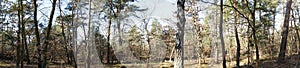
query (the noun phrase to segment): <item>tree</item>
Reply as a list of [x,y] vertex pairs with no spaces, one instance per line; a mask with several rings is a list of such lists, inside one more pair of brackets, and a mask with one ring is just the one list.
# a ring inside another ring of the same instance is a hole
[[[76,59],[77,61],[76,56],[78,54],[73,54],[77,52],[78,51],[74,51],[77,49],[75,49],[77,44],[77,40],[74,40],[78,38],[74,36],[77,36],[76,31],[78,31],[74,28],[76,27],[73,27],[71,30],[73,31],[72,35],[72,39],[73,45],[71,45],[75,48],[72,50],[72,56],[74,64],[74,68],[77,68],[77,64]],[[71,10],[72,12],[71,17],[72,15],[71,25],[74,26],[74,15],[75,16],[74,12],[75,6],[74,8],[75,4],[75,0],[72,0],[72,6]]]
[[37,19],[37,7],[36,0],[33,0],[34,12],[34,17],[35,31],[37,43],[36,44],[38,55],[38,68],[42,68],[43,67],[42,64],[42,60],[41,55],[42,53],[41,54],[42,50],[41,52],[42,48],[40,44],[40,39],[39,32],[39,28],[37,27],[39,27]]
[[[46,47],[43,47],[43,51],[42,52],[44,55],[47,51],[50,39],[51,30],[53,17],[54,15],[56,3],[57,0],[53,0],[52,5],[52,9],[50,14],[50,18],[48,22],[47,32],[46,36],[45,45],[44,46]],[[47,59],[46,55],[45,55],[41,58],[43,58],[43,68],[45,68],[47,64]]]
[[[294,22],[294,25],[296,30],[296,34],[298,39],[298,44],[300,44],[300,35],[299,35],[299,28],[298,27],[300,26],[296,24],[296,22]],[[298,20],[300,22],[300,12],[299,12],[299,9],[296,9],[297,10],[297,14],[299,18]],[[300,55],[300,51],[298,51],[298,55]],[[300,50],[300,47],[298,49]],[[297,6],[298,7],[298,6]],[[299,46],[300,46],[300,45]]]
[[[237,49],[236,56],[236,67],[239,68],[240,64],[239,66],[240,62],[240,46],[241,48],[238,34],[237,27],[237,21],[238,23],[237,19],[238,21],[237,17],[237,13],[234,9],[234,29],[236,41],[237,48],[236,51]],[[234,6],[236,6],[236,0],[234,0]]]
[[176,43],[175,48],[174,63],[174,68],[183,68],[184,62],[183,63],[184,59],[184,34],[185,20],[186,22],[184,8],[185,8],[184,3],[185,5],[185,0],[177,0],[177,19],[180,21],[176,23],[178,32],[176,35]]
[[[252,36],[254,40],[254,42],[256,53],[256,59],[258,62],[259,59],[259,55],[260,57],[259,53],[258,44],[257,43],[256,30],[256,21],[255,23],[256,19],[255,21],[256,6],[257,3],[256,2],[258,1],[254,0],[253,10],[251,11],[250,8],[251,7],[248,7],[250,12],[251,12],[251,16],[252,20]],[[247,2],[248,2],[248,1],[247,0]],[[250,23],[250,22],[249,21],[249,23]]]
[[279,63],[283,63],[285,59],[286,46],[287,42],[287,38],[289,30],[289,23],[290,13],[292,2],[292,0],[289,0],[286,5],[287,9],[286,7],[286,12],[283,24],[282,38],[281,41],[280,50],[278,58],[277,62],[278,61]]
[[[140,10],[138,6],[131,4],[128,3],[130,2],[134,2],[137,0],[101,0],[94,3],[97,4],[101,4],[99,5],[93,5],[97,8],[95,9],[100,9],[100,11],[96,10],[96,12],[100,12],[100,17],[98,17],[108,23],[105,24],[108,24],[106,28],[106,37],[107,43],[106,48],[107,46],[107,51],[106,51],[108,55],[105,56],[107,57],[106,61],[108,64],[113,60],[111,60],[113,56],[112,55],[111,43],[113,44],[115,43],[121,46],[124,40],[122,38],[122,34],[123,34],[121,26],[124,23],[121,23],[121,21],[133,15],[137,11],[146,11],[142,9],[141,8]],[[111,39],[111,31],[113,31],[113,25],[116,24],[117,33],[116,40],[119,42],[110,42],[114,40]],[[136,16],[135,14],[134,16]],[[128,24],[127,22],[126,24]],[[104,16],[101,16],[102,15]]]
[[19,66],[21,62],[21,66],[22,68],[23,66],[21,55],[22,53],[21,54],[22,50],[23,49],[21,49],[23,44],[21,44],[21,29],[20,31],[21,27],[22,20],[20,20],[24,18],[21,16],[22,12],[20,8],[22,8],[22,1],[20,0],[18,0],[18,8],[19,6],[18,13],[18,29],[19,29],[17,33],[18,36],[17,37],[18,39],[16,47],[17,45],[17,58],[16,67],[19,68],[20,66]]
[[[23,5],[21,0],[22,7],[21,5],[21,9],[22,13],[21,11],[22,14],[21,23],[22,21],[21,25],[22,39],[21,38],[23,46],[22,47],[23,50],[21,50],[25,52],[21,55],[24,56],[26,56],[25,60],[26,59],[27,60],[27,64],[31,64],[29,63],[31,62],[29,58],[30,58],[29,55],[28,47],[27,40],[26,35],[27,37],[26,32],[26,30],[25,25],[27,20],[28,21],[29,21],[28,18],[25,22],[25,20],[23,20],[24,18],[24,14],[26,13],[23,13],[24,9],[23,11],[24,6]],[[29,12],[32,10],[27,10],[27,12]],[[26,3],[25,6],[26,7],[27,7]],[[30,15],[32,13],[28,14]],[[28,17],[31,18],[31,17],[32,16]]]
[[[65,21],[70,22],[71,20],[71,26],[74,26],[70,28],[70,32],[72,32],[70,36],[69,34],[70,38],[70,45],[72,49],[71,52],[71,56],[70,54],[73,64],[74,64],[74,68],[77,68],[77,64],[76,59],[77,61],[76,57],[77,58],[76,54],[77,56],[77,39],[76,41],[77,37],[77,32],[78,24],[73,22],[75,21],[73,20],[78,21],[76,20],[75,19],[75,14],[76,16],[75,12],[77,12],[77,20],[79,16],[78,15],[78,8],[79,10],[78,6],[80,1],[74,0],[72,0],[72,1],[68,3],[67,7],[63,8],[66,10],[71,11],[71,14],[70,15],[66,15],[63,17],[60,18],[64,20],[62,21]],[[60,11],[61,13],[61,8]],[[76,4],[78,5],[75,5]]]
[[90,67],[91,62],[90,64],[91,60],[90,56],[91,58],[90,53],[91,48],[89,47],[93,46],[90,44],[92,44],[91,39],[91,35],[90,37],[91,31],[91,0],[89,0],[89,4],[88,13],[88,41],[87,39],[88,42],[86,47],[87,53],[86,57],[87,55],[86,60],[87,64],[86,62],[86,68],[90,68]]
[[220,4],[221,2],[220,11],[220,19],[219,30],[221,42],[222,50],[223,66],[223,68],[226,68],[226,58],[225,54],[226,56],[225,51],[225,44],[223,36],[223,0],[221,0]]
[[56,19],[60,18],[59,21],[61,25],[62,34],[63,38],[62,36],[62,41],[63,43],[61,44],[66,45],[64,47],[67,59],[68,62],[66,63],[71,64],[72,62],[70,58],[71,58],[71,57],[69,53],[68,46],[67,42],[68,44],[68,42],[66,38],[65,31],[65,25],[63,21],[64,20],[68,21],[67,22],[71,21],[69,20],[73,18],[69,18],[73,16],[71,15],[67,15],[63,17],[62,14],[61,4],[61,0],[58,0],[59,5],[58,3],[58,5],[60,13],[59,15],[61,15]]

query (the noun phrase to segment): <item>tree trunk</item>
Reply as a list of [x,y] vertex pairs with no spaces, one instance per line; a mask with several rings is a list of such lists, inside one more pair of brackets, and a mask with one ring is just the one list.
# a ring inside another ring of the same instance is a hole
[[71,65],[70,54],[68,50],[68,45],[66,40],[65,31],[63,19],[61,7],[61,0],[58,0],[58,5],[60,13],[60,19],[61,17],[60,21],[61,25],[62,30],[61,28],[62,32],[62,36],[63,36],[62,41],[63,43],[61,44],[65,45],[62,47],[64,47],[67,59],[67,63]]
[[43,52],[42,50],[42,54],[44,54],[43,58],[42,56],[43,60],[43,68],[47,67],[47,55],[45,53],[47,52],[48,46],[50,43],[49,44],[51,31],[53,17],[54,15],[56,3],[57,0],[53,0],[52,5],[52,9],[50,14],[50,18],[48,24],[46,38],[45,43],[44,47],[45,45]]
[[90,60],[91,62],[90,55],[90,51],[91,47],[90,49],[92,43],[91,42],[91,37],[90,39],[91,31],[91,0],[89,0],[89,4],[88,13],[88,37],[86,51],[87,49],[87,56],[86,60],[87,64],[86,62],[86,68],[90,68],[90,62],[91,64]]
[[[240,66],[240,43],[237,29],[237,24],[238,20],[237,22],[238,18],[237,20],[237,14],[235,10],[234,13],[234,29],[236,41],[237,48],[236,51],[237,49],[236,54],[236,67],[239,68]],[[234,0],[234,6],[236,6],[236,0]]]
[[[123,45],[122,38],[121,25],[120,19],[122,18],[120,18],[121,16],[120,17],[121,8],[117,8],[116,17],[117,26],[118,36],[118,40],[119,46],[122,46]],[[120,4],[121,5],[117,7],[121,7],[122,6],[124,2],[121,2],[124,0],[119,0],[117,1],[121,1]],[[113,10],[112,9],[112,11],[113,11]]]
[[17,63],[16,61],[16,68],[20,68],[21,58],[21,45],[22,47],[21,40],[21,36],[20,38],[21,34],[21,22],[22,24],[21,17],[22,12],[21,14],[22,8],[21,10],[22,1],[20,0],[18,0],[18,8],[19,6],[18,13],[18,23],[17,27],[18,25],[17,38],[17,44],[16,45],[17,49],[16,53],[17,51],[16,59]]
[[[298,27],[300,26],[297,26],[296,22],[294,22],[294,25],[296,29],[296,32],[298,40],[298,46],[299,44],[298,49],[298,55],[300,55],[300,37],[298,29],[299,31]],[[297,10],[297,14],[299,18],[300,16],[300,14],[299,9],[295,9]],[[300,23],[300,17],[299,20],[298,20]],[[298,6],[297,5],[297,7],[298,7]]]
[[[110,51],[110,37],[111,29],[112,21],[112,17],[110,17],[108,22],[108,26],[107,35],[108,33],[107,38],[107,42],[106,49],[107,47],[107,52],[106,56],[107,64],[110,64],[110,54],[111,56]],[[110,14],[113,14],[114,10],[113,9],[113,4],[112,0],[110,0]]]
[[[24,24],[25,22],[23,20],[23,7],[22,3],[24,3],[20,0],[19,0],[20,2],[19,1],[20,5],[20,13],[22,13],[18,15],[22,17],[20,19],[21,21],[19,23],[19,27],[22,27],[20,28],[19,29],[19,34],[21,34],[21,35],[18,36],[22,39],[18,39],[21,41],[20,51],[21,53],[20,57],[21,63],[21,68],[25,67],[24,66],[23,62],[24,58],[23,56],[25,56],[24,47],[25,44],[26,46],[25,42],[27,42],[23,39],[27,38],[25,36],[25,28]],[[22,34],[21,33],[22,31]]]
[[278,60],[279,63],[283,63],[285,59],[285,55],[286,47],[287,39],[289,27],[289,21],[290,11],[292,3],[292,0],[289,0],[287,3],[286,8],[287,6],[286,11],[283,27],[282,36],[280,48],[279,56],[277,57],[279,57]]
[[186,19],[185,18],[185,14],[184,10],[185,6],[184,7],[185,0],[177,0],[177,17],[179,20],[179,22],[177,22],[178,33],[176,35],[176,43],[175,48],[174,63],[174,68],[184,68],[184,28]]
[[91,0],[89,0],[89,3],[88,14],[89,12],[88,17],[88,31],[87,36],[88,34],[87,39],[88,37],[87,43],[87,47],[86,48],[87,52],[86,63],[86,68],[90,68],[91,62],[91,53],[90,55],[91,51],[90,53],[91,48],[90,47],[92,46],[91,43],[92,45],[91,41],[91,37],[90,39],[91,35],[91,4],[92,6]]
[[149,34],[150,36],[150,34],[148,30],[148,27],[147,27],[149,23],[145,21],[147,20],[145,19],[143,19],[143,23],[146,25],[144,25],[144,29],[146,32],[146,39],[148,46],[149,49],[146,49],[146,51],[149,50],[148,52],[149,53],[145,55],[149,57],[148,59],[146,56],[147,60],[146,63],[147,61],[146,68],[150,67],[149,66],[149,62],[151,57],[151,48],[150,41],[151,43],[150,38]]
[[221,42],[222,52],[223,64],[223,68],[226,68],[226,59],[225,48],[225,44],[223,34],[223,0],[221,0],[220,4],[221,2],[220,11],[220,19],[219,30]]
[[40,39],[38,26],[37,15],[37,7],[36,0],[33,0],[34,12],[34,17],[35,31],[37,41],[36,45],[38,54],[38,68],[42,68],[43,67],[42,64],[42,60],[41,55],[42,53],[41,52],[42,48],[40,44]]
[[255,17],[256,7],[255,9],[256,5],[256,0],[254,0],[254,7],[252,12],[251,13],[252,17],[251,15],[253,24],[252,27],[252,36],[254,40],[255,49],[256,51],[255,50],[256,54],[256,58],[257,62],[259,59],[259,51],[257,42],[256,31],[256,26]]
[[23,56],[26,56],[27,64],[30,64],[31,62],[29,56],[28,46],[27,41],[25,27],[25,22],[23,22],[22,25],[22,35],[23,39],[22,37],[23,41],[23,44],[26,45],[22,47],[25,49],[25,53],[27,53]]
[[[76,36],[77,31],[76,33],[77,30],[75,28],[77,28],[77,25],[74,25],[74,20],[75,14],[74,16],[75,3],[74,5],[75,0],[72,0],[72,16],[71,25],[73,26],[72,29],[73,33],[72,34],[72,45],[74,48],[71,53],[72,55],[73,62],[74,64],[74,68],[77,68],[77,64],[76,59],[77,61],[76,56],[77,56],[76,51],[77,53],[76,48],[77,42],[76,38],[77,34]],[[74,26],[75,26],[76,27],[74,27]]]
[[[217,14],[218,16],[218,11],[217,8],[214,15],[215,15],[214,19],[215,17],[215,21],[213,25],[212,23],[213,29],[212,27],[212,32],[216,32],[212,34],[212,40],[213,52],[211,53],[214,53],[214,63],[219,64],[219,51],[220,53],[219,48],[219,44],[217,40],[218,38],[217,37],[218,33],[217,35],[218,31],[217,28],[218,30],[218,25],[217,27],[218,23],[218,19]],[[214,0],[214,4],[217,4],[217,0]]]
[[[271,45],[271,50],[274,48],[275,44],[275,32],[276,34],[275,30],[276,16],[276,12],[273,12],[274,16],[273,14],[273,24],[272,29],[273,27],[272,32],[272,39],[271,43],[272,47]],[[273,59],[273,51],[269,51],[271,52],[271,59]],[[274,11],[276,11],[276,8],[274,8]]]

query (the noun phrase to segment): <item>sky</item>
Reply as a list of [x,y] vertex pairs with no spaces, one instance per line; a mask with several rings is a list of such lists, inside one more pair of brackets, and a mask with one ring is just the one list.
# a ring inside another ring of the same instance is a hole
[[[138,12],[137,15],[144,15],[145,17],[161,19],[170,19],[174,21],[176,21],[176,19],[174,13],[177,9],[176,8],[176,1],[178,0],[138,0],[137,2],[131,3],[144,8],[148,8],[150,10],[143,12]],[[47,23],[48,19],[46,18],[42,18],[43,15],[44,17],[43,13],[45,13],[47,17],[49,17],[51,8],[51,1],[49,0],[38,0],[39,7],[38,9],[42,11],[38,11],[38,18],[40,21],[44,21],[44,23]],[[276,10],[279,10],[280,14],[279,12],[276,16],[276,29],[279,30],[281,25],[282,25],[283,21],[283,16],[282,12],[286,10],[282,10],[283,5],[279,5],[279,8]],[[61,6],[64,11],[63,7],[64,9],[69,1],[70,3],[70,0],[62,0]],[[57,6],[55,12],[53,22],[55,22],[56,18],[59,14],[59,11]],[[199,15],[200,18],[204,18],[207,15],[204,10],[203,12],[200,12]],[[136,23],[140,23],[142,19],[132,18]],[[174,26],[173,23],[162,23],[162,25],[170,25]],[[16,2],[18,0],[9,0],[7,1],[12,1]],[[209,6],[202,4],[200,5],[203,6],[209,7]],[[203,19],[199,21],[202,22],[203,22]],[[165,21],[160,21],[163,22],[167,22]],[[2,0],[0,0],[0,1],[4,1]],[[257,14],[256,16],[258,16]]]
[[[175,26],[174,23],[172,23],[168,21],[162,20],[165,19],[170,19],[174,22],[176,22],[177,18],[176,20],[174,13],[177,9],[176,8],[176,1],[178,0],[137,0],[137,2],[135,2],[131,3],[141,7],[146,8],[150,9],[149,10],[144,12],[137,12],[137,15],[140,15],[145,17],[146,18],[152,18],[161,19],[160,21],[162,25],[168,25]],[[45,24],[46,24],[48,20],[46,17],[41,17],[44,16],[43,13],[48,17],[50,16],[51,5],[51,1],[49,0],[38,0],[39,8],[37,9],[41,11],[38,11],[38,19]],[[281,11],[280,12],[276,17],[276,29],[279,30],[282,22],[283,22],[283,12],[280,7],[282,7],[282,5],[279,5],[281,6],[277,9]],[[72,0],[62,0],[61,5],[61,6],[64,12],[65,11],[64,8],[68,5],[66,4]],[[53,22],[55,22],[56,18],[59,14],[59,10],[57,6],[56,7],[56,8],[54,16]],[[200,18],[204,18],[206,15],[205,11],[201,12],[200,11],[199,16]],[[141,19],[133,18],[131,19],[133,19],[135,23],[139,24],[141,21]],[[200,5],[203,6],[209,7],[209,6],[202,4]],[[12,1],[16,2],[16,0],[10,0],[8,1]],[[199,21],[202,22],[203,22],[203,19]],[[54,23],[54,25],[56,24],[58,23]],[[256,16],[258,16],[257,14]],[[151,20],[150,22],[152,22]],[[162,23],[163,22],[165,23]]]
[[[176,26],[174,22],[177,22],[177,18],[174,16],[176,16],[174,12],[177,10],[176,3],[177,0],[137,0],[137,2],[132,2],[132,4],[139,6],[143,8],[148,8],[148,10],[143,12],[137,12],[136,14],[144,18],[152,18],[152,20],[149,21],[149,24],[152,24],[153,18],[158,19],[160,19],[157,21],[164,26],[170,25],[168,26],[173,26],[173,28],[176,28]],[[47,18],[48,17],[50,16],[51,8],[52,5],[50,0],[38,0],[38,2],[37,2],[39,6],[38,10],[41,10],[39,11],[38,12],[38,20],[44,24],[45,25],[47,24],[49,19]],[[283,15],[282,5],[280,5],[278,9],[276,9],[280,11],[281,12],[276,15],[276,20],[275,27],[277,31],[281,29],[282,28],[280,28],[283,22]],[[204,10],[198,13],[200,18],[201,18],[200,23],[204,23],[204,17],[208,14],[206,13],[211,13]],[[142,19],[141,19],[133,17],[129,18],[132,19],[136,25],[141,26],[143,26]],[[56,9],[54,14],[53,25],[55,25],[59,23],[55,23],[56,17],[60,15],[59,10],[57,5],[56,8]],[[71,2],[71,0],[62,0],[61,5],[62,10],[65,11],[67,11],[63,9],[67,6],[68,1],[69,2]],[[82,31],[84,30],[79,28],[77,32],[82,34],[78,36],[78,38],[82,38],[85,36],[81,33],[85,33]],[[100,33],[104,35],[106,35],[105,23],[104,24],[105,27],[101,27]],[[201,3],[199,3],[201,7],[209,7],[212,5]],[[172,21],[167,21],[164,19],[169,19]],[[47,17],[46,18],[43,14],[43,13],[46,14]],[[151,29],[151,25],[150,27],[148,26],[149,31]],[[16,2],[16,0],[10,0],[8,1],[12,1]],[[87,20],[83,21],[86,22],[87,22]],[[188,17],[185,18],[189,19]],[[256,16],[258,16],[257,14]]]

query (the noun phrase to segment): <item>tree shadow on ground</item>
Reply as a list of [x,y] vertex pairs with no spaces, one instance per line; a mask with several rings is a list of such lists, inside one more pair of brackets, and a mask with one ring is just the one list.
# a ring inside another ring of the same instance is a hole
[[[240,68],[300,68],[300,56],[297,54],[293,54],[295,55],[286,56],[285,61],[282,63],[278,63],[277,61],[278,57],[272,58],[273,59],[269,58],[259,60],[259,64],[253,63],[254,64],[240,66]],[[234,68],[236,68],[235,66]]]

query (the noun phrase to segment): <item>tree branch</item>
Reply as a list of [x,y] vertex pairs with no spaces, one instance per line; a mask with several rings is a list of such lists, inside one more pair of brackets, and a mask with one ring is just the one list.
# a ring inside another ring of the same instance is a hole
[[[232,6],[228,5],[222,5],[226,7],[232,8],[236,11],[239,13],[237,14],[239,14],[248,21],[250,21],[248,17],[247,17],[242,13],[234,6],[230,5]],[[208,2],[201,0],[200,0],[201,2],[213,5],[217,6],[221,6],[219,5],[214,3]],[[231,0],[230,1],[231,5],[232,4]]]

